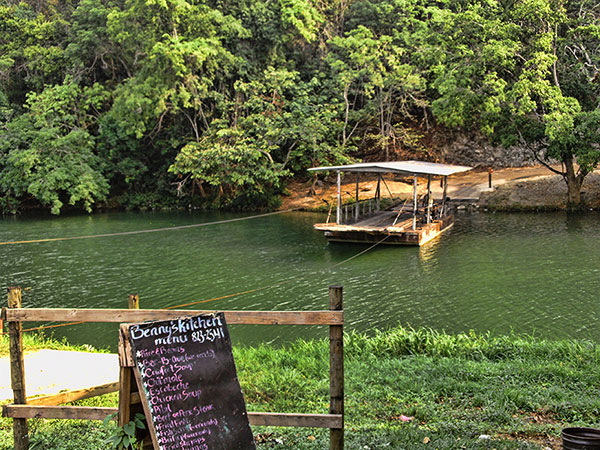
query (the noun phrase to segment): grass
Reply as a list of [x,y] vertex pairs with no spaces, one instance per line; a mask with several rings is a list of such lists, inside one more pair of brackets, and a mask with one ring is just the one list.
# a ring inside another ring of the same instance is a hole
[[[548,341],[526,336],[495,336],[472,333],[452,335],[425,329],[396,328],[369,336],[353,333],[345,336],[346,404],[346,449],[457,449],[492,450],[560,448],[560,430],[568,425],[598,427],[600,400],[597,394],[600,383],[600,346],[588,341]],[[328,343],[323,340],[296,342],[279,349],[268,345],[233,349],[249,411],[326,413],[328,408]],[[45,449],[105,449],[101,442],[108,431],[98,422],[31,420],[32,440]],[[255,427],[258,448],[305,449],[328,449],[328,430]],[[10,420],[0,421],[0,449],[12,448]],[[80,403],[88,405],[116,406],[117,396],[113,394]],[[405,423],[401,416],[414,417]]]
[[[67,342],[66,339],[59,340],[43,334],[24,333],[23,338],[23,345],[26,353],[37,351],[43,349],[77,351],[107,352],[107,350],[98,350],[88,345],[73,345]],[[9,352],[9,343],[8,336],[5,335],[0,338],[0,357],[8,356]]]

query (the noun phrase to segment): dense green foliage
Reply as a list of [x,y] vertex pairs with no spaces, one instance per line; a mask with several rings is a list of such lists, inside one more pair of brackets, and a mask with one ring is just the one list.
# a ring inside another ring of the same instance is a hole
[[243,208],[272,207],[290,176],[307,176],[306,169],[316,164],[341,163],[365,156],[394,159],[406,154],[428,158],[421,137],[429,127],[470,128],[486,133],[498,143],[527,145],[543,161],[553,158],[562,162],[571,204],[578,204],[582,180],[599,162],[598,100],[600,57],[600,6],[587,0],[444,0],[433,2],[422,0],[240,0],[59,0],[48,2],[9,0],[0,7],[0,209],[6,212],[42,205],[57,214],[67,205],[88,210],[100,202],[130,207],[187,206]]
[[[345,336],[345,439],[347,448],[356,449],[449,450],[454,449],[540,450],[559,447],[561,429],[567,426],[598,426],[600,377],[597,368],[600,363],[600,347],[588,341],[545,341],[530,337],[480,335],[475,333],[451,335],[424,329],[415,330],[399,327],[371,336],[353,333]],[[249,411],[326,413],[328,406],[328,344],[327,340],[297,341],[278,349],[270,345],[234,348],[234,356]],[[30,420],[31,443],[47,450],[106,449],[105,438],[121,433],[113,424],[106,428],[99,422],[55,420]],[[298,449],[328,449],[328,430],[252,427],[259,448]],[[12,428],[9,418],[0,421],[0,449],[12,449]],[[89,406],[117,406],[117,393],[80,402]]]

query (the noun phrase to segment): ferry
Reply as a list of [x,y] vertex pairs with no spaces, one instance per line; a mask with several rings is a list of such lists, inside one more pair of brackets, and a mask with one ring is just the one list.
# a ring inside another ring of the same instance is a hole
[[[449,211],[447,199],[448,176],[471,170],[472,167],[411,160],[407,161],[361,163],[338,166],[326,166],[312,168],[308,171],[337,171],[337,200],[335,222],[330,222],[331,213],[326,223],[316,223],[313,228],[324,232],[326,238],[332,242],[363,243],[373,243],[422,246],[450,228],[454,223],[454,215]],[[413,191],[412,202],[406,201],[383,210],[381,208],[381,187],[384,174],[399,175],[412,178]],[[342,173],[354,173],[356,177],[356,195],[352,203],[343,205],[341,187]],[[374,197],[360,200],[359,195],[360,174],[375,174],[377,178],[377,186]],[[441,199],[437,202],[433,197],[431,187],[434,177],[440,178],[443,191]],[[418,191],[418,177],[427,179],[427,189],[419,198]]]

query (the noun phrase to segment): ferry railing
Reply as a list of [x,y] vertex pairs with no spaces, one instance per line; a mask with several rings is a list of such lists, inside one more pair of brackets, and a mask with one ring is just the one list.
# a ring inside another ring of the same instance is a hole
[[366,217],[380,210],[380,200],[372,198],[368,199],[357,201],[354,201],[346,204],[342,206],[342,213],[341,215],[343,224],[347,224],[356,222],[362,218]]
[[[3,405],[2,416],[13,418],[14,450],[29,450],[29,441],[27,420],[35,418],[53,419],[103,420],[108,416],[117,412],[120,426],[129,421],[130,406],[140,401],[139,397],[131,396],[126,400],[119,398],[119,408],[103,407],[63,406],[63,404],[118,391],[127,392],[120,388],[130,381],[130,368],[121,365],[119,382],[41,397],[26,398],[22,322],[59,322],[134,323],[152,320],[164,320],[217,312],[204,310],[165,310],[139,309],[139,298],[130,295],[129,309],[68,309],[46,308],[22,308],[21,287],[10,287],[8,294],[8,308],[2,308],[2,320],[6,322],[9,336],[11,383],[15,403]],[[329,327],[330,350],[329,355],[330,405],[328,414],[296,414],[272,412],[248,412],[250,425],[260,426],[330,428],[330,450],[344,450],[344,416],[343,287],[332,285],[329,289],[329,310],[307,311],[223,311],[228,324],[274,325],[325,325]]]

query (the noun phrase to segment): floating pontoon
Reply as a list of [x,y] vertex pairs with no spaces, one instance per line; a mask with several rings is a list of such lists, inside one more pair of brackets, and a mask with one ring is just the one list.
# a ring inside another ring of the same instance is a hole
[[[411,245],[422,245],[434,238],[453,225],[455,217],[447,211],[447,176],[473,169],[471,167],[416,161],[363,163],[340,166],[319,167],[308,169],[312,171],[337,171],[337,205],[335,222],[331,222],[315,224],[314,227],[325,232],[325,236],[329,241],[346,242],[396,244]],[[381,183],[384,172],[414,177],[412,203],[406,202],[381,211]],[[342,206],[341,177],[344,172],[356,172],[356,198],[353,204]],[[377,186],[374,198],[359,201],[359,185],[361,173],[377,173]],[[432,177],[441,177],[443,190],[440,204],[434,202],[431,190]],[[427,177],[427,192],[419,200],[417,190],[417,177]]]

